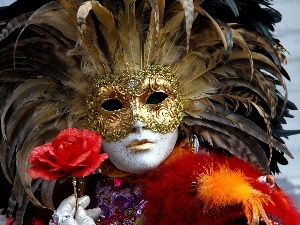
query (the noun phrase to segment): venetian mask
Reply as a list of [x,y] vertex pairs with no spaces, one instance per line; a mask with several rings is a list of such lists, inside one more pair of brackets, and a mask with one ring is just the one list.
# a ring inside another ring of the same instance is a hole
[[108,153],[110,159],[119,169],[136,174],[140,173],[144,173],[158,166],[171,152],[176,142],[178,134],[178,128],[183,116],[183,108],[178,89],[178,85],[170,68],[161,66],[155,66],[139,72],[127,71],[121,74],[114,74],[98,79],[91,90],[89,102],[89,120],[92,127],[103,135],[103,150]]
[[141,174],[146,173],[156,168],[169,156],[173,149],[176,143],[178,135],[178,129],[176,129],[172,132],[164,134],[153,132],[144,126],[146,125],[139,121],[133,126],[132,132],[130,132],[128,136],[119,140],[115,142],[103,142],[103,149],[109,156],[110,161],[119,169],[135,174]]

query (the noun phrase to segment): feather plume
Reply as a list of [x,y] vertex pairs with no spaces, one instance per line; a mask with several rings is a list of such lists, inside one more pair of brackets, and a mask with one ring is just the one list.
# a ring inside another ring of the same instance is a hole
[[56,180],[52,181],[43,181],[41,188],[41,195],[43,203],[45,206],[46,207],[53,210],[55,209],[52,199],[52,197],[54,189],[56,182]]
[[86,29],[86,19],[90,12],[92,10],[95,14],[98,20],[105,26],[109,33],[106,37],[110,39],[109,40],[114,42],[116,40],[117,36],[116,27],[114,22],[114,18],[111,12],[100,4],[98,1],[87,1],[82,4],[79,8],[77,14],[77,21],[79,28],[80,32],[83,33]]
[[0,37],[0,41],[3,40],[8,37],[10,33],[11,33],[17,29],[24,26],[27,22],[29,17],[30,17],[32,13],[24,13],[26,14],[22,14],[16,17],[10,21],[9,22],[3,30],[1,30]]
[[200,174],[197,178],[197,198],[202,202],[204,206],[203,210],[206,212],[210,211],[213,208],[219,210],[229,205],[242,204],[243,209],[248,221],[248,224],[259,224],[259,217],[262,217],[267,224],[272,224],[263,208],[263,204],[272,203],[270,196],[262,193],[262,192],[253,188],[248,177],[240,170],[232,170],[228,168],[224,165],[220,165],[219,168],[211,168],[208,174]]
[[236,17],[240,16],[239,15],[239,11],[237,5],[234,0],[221,0],[221,2],[229,6]]
[[[246,132],[239,129],[233,127],[223,126],[216,122],[205,119],[198,119],[190,117],[185,117],[183,122],[190,126],[197,126],[194,131],[212,146],[221,146],[235,156],[241,159],[254,165],[262,171],[269,174],[269,163],[267,158],[262,148],[255,139]],[[207,128],[210,131],[207,134]]]
[[227,49],[228,49],[228,42],[227,44],[226,39],[221,29],[215,20],[202,8],[198,6],[195,6],[194,10],[198,13],[204,16],[205,16],[210,19],[212,23],[215,27],[216,30],[219,34],[222,41],[224,45],[224,48]]
[[[275,147],[279,150],[285,153],[292,158],[293,157],[289,150],[286,147],[276,140],[272,140],[269,135],[254,123],[243,116],[231,113],[229,109],[225,110],[221,107],[211,103],[211,107],[208,107],[207,104],[203,105],[198,101],[194,106],[190,106],[190,108],[194,108],[195,111],[193,112],[192,116],[198,118],[219,123],[228,126],[232,128],[236,128],[239,130],[235,130],[236,135],[233,133],[236,137],[238,132],[244,132],[251,136],[252,136],[261,141]],[[259,109],[261,114],[262,113],[260,109],[253,102],[252,105]],[[237,155],[242,153],[235,153],[235,156],[240,157]],[[266,123],[270,123],[267,120]],[[268,126],[268,131],[270,128]],[[225,148],[228,149],[228,147]],[[261,163],[264,164],[266,163]]]
[[155,25],[156,23],[155,29],[157,34],[159,32],[160,24],[160,15],[159,8],[157,0],[149,0],[149,2],[153,10]]
[[135,5],[133,0],[129,0],[124,2],[125,4],[125,9],[119,9],[117,13],[118,13],[119,26],[118,27],[118,32],[123,51],[125,64],[126,63],[133,65],[134,70],[135,69],[141,69],[140,61],[141,55],[140,57],[141,52],[139,39],[140,37],[137,28],[136,20],[135,15]]
[[193,22],[194,18],[194,4],[193,0],[180,0],[181,3],[184,10],[185,16],[186,29],[187,51],[189,51],[189,43],[192,27]]
[[[220,1],[190,0],[171,1],[157,0],[126,0],[108,1],[59,0],[38,4],[30,0],[28,4],[32,6],[29,10],[17,8],[20,13],[14,18],[2,18],[8,21],[7,26],[0,32],[0,61],[1,165],[6,178],[13,186],[7,210],[11,215],[16,212],[17,224],[22,224],[22,219],[29,200],[38,206],[53,208],[52,195],[55,182],[33,181],[25,172],[28,167],[27,157],[33,147],[52,140],[60,130],[68,127],[89,128],[86,104],[87,94],[96,76],[101,75],[122,73],[127,69],[138,71],[154,65],[166,66],[171,69],[179,86],[180,96],[184,109],[184,116],[181,126],[188,139],[190,134],[197,136],[200,141],[223,149],[233,155],[255,166],[265,173],[279,172],[277,163],[287,164],[284,154],[293,157],[280,137],[296,132],[285,132],[280,124],[285,123],[285,117],[291,117],[289,110],[297,109],[287,98],[287,92],[282,96],[276,88],[277,84],[286,89],[284,78],[290,78],[282,66],[286,61],[283,48],[270,34],[274,22],[279,20],[280,16],[266,1],[247,1],[224,0]],[[38,201],[34,191],[41,186],[42,203]]]
[[[160,61],[163,63],[167,63],[165,62],[172,61],[172,62],[177,58],[181,58],[182,54],[175,45],[175,43],[180,34],[178,33],[183,19],[183,12],[179,12],[179,13],[171,18],[164,26],[160,31],[159,35],[157,38],[157,49],[155,57],[155,61]],[[171,54],[174,53],[176,54]]]

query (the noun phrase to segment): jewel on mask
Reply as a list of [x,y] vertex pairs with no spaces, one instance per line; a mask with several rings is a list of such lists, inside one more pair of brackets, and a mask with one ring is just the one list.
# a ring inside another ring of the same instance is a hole
[[129,87],[134,87],[135,86],[135,82],[134,81],[130,81],[129,83]]

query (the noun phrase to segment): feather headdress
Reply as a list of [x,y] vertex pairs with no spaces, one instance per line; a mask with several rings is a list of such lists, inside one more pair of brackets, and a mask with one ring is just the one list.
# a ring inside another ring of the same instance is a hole
[[[1,130],[2,134],[1,149],[1,163],[4,175],[13,188],[9,203],[8,212],[12,214],[17,206],[17,225],[21,223],[29,199],[37,206],[44,207],[33,194],[37,188],[41,186],[41,195],[44,205],[50,208],[54,206],[51,199],[54,183],[37,180],[32,181],[27,172],[29,151],[36,146],[52,140],[59,131],[67,127],[89,128],[86,104],[87,94],[96,76],[122,73],[127,70],[139,71],[155,65],[165,66],[171,69],[179,86],[184,112],[181,128],[187,136],[194,135],[202,142],[219,147],[255,166],[265,173],[278,172],[277,162],[285,164],[284,154],[292,157],[281,138],[294,132],[284,132],[281,126],[285,117],[290,117],[288,110],[297,108],[276,90],[276,85],[281,85],[285,89],[284,77],[289,78],[281,64],[285,62],[284,49],[270,33],[281,14],[270,7],[268,1],[255,1],[233,0],[220,1],[192,0],[169,1],[161,0],[88,1],[74,0],[58,0],[35,3],[26,1],[30,6],[21,10],[19,6],[25,1],[19,1],[2,11],[0,19],[4,21],[0,35],[0,54]],[[14,12],[15,7],[20,11]]]

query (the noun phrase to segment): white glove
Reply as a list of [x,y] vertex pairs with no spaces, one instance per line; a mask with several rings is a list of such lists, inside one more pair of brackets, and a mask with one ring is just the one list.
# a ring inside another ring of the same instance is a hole
[[[99,216],[101,212],[101,208],[97,208],[86,210],[85,209],[89,204],[91,199],[87,196],[80,197],[78,200],[78,207],[76,212],[75,208],[76,204],[76,200],[74,195],[71,195],[71,196],[63,200],[55,212],[53,218],[57,218],[56,219],[59,225],[96,225],[94,221]],[[56,223],[52,221],[50,221],[49,225],[54,224]],[[74,218],[75,210],[76,214]]]
[[2,214],[3,209],[0,209],[0,225],[6,225],[13,224],[14,220],[11,216],[11,218],[7,218],[6,215],[2,215],[1,212]]
[[0,225],[5,225],[7,220],[6,216],[1,214],[1,213],[3,209],[0,209]]

